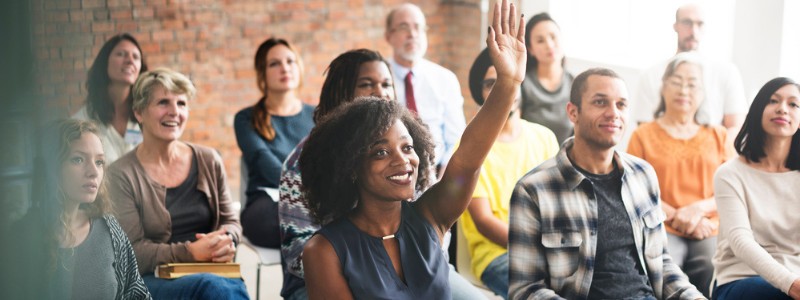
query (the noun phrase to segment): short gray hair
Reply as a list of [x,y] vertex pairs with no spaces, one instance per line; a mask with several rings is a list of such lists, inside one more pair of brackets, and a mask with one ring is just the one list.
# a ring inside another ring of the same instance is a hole
[[151,70],[140,75],[132,88],[132,107],[133,111],[140,113],[149,105],[150,97],[153,89],[157,84],[163,87],[168,91],[175,94],[185,94],[188,99],[193,99],[196,94],[196,88],[188,77],[183,74],[168,68],[161,67]]

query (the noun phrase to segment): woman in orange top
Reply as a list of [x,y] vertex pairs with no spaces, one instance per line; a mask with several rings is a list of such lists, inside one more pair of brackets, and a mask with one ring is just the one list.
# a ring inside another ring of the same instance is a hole
[[725,128],[717,125],[702,125],[697,122],[697,112],[704,99],[702,64],[694,54],[680,53],[669,63],[662,79],[661,101],[653,122],[643,124],[634,131],[629,145],[628,152],[645,160],[653,166],[658,176],[663,208],[667,217],[665,221],[668,237],[668,248],[673,258],[699,290],[708,296],[708,289],[713,273],[712,257],[715,251],[717,230],[719,225],[716,206],[713,196],[713,176],[718,166],[734,155],[728,141]]

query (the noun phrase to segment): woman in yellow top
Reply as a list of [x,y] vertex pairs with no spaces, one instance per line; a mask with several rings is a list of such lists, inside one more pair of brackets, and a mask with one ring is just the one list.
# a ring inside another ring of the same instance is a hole
[[717,230],[719,225],[716,206],[713,196],[713,176],[717,168],[734,154],[727,140],[726,129],[720,126],[699,124],[696,120],[698,109],[704,99],[702,64],[693,53],[679,53],[669,63],[662,79],[661,101],[653,122],[643,124],[634,131],[627,152],[645,160],[653,166],[658,176],[663,208],[667,218],[665,222],[668,235],[668,248],[675,261],[689,277],[691,282],[708,297],[708,289],[713,273],[711,259],[715,251]]
[[[556,135],[548,128],[522,119],[520,115],[521,96],[519,92],[511,111],[482,165],[476,186],[467,210],[460,218],[464,236],[468,243],[471,260],[471,270],[487,288],[505,299],[508,298],[509,279],[508,242],[509,207],[511,195],[518,180],[525,174],[545,160],[554,156],[560,150]],[[469,86],[472,97],[478,106],[482,106],[497,81],[497,72],[491,61],[488,49],[484,49],[474,61],[469,74]]]

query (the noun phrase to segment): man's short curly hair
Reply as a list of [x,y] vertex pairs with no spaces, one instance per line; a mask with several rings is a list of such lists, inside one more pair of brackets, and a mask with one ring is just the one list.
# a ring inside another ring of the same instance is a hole
[[419,158],[418,174],[415,190],[420,191],[426,189],[431,181],[431,172],[427,172],[433,165],[434,143],[426,125],[417,117],[396,101],[387,101],[377,97],[370,96],[357,98],[352,102],[344,104],[337,108],[311,131],[299,159],[299,167],[303,184],[302,189],[312,216],[318,224],[325,224],[345,216],[356,206],[359,196],[357,174],[368,155],[369,147],[385,133],[394,124],[395,120],[401,120],[407,129],[413,141],[415,151]]

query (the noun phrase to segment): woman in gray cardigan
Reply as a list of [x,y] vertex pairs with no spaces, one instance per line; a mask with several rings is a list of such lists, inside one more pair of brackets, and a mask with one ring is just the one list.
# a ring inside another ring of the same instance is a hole
[[213,149],[179,141],[188,120],[188,108],[196,90],[190,80],[183,74],[164,68],[160,68],[142,74],[133,87],[133,110],[144,136],[141,144],[110,166],[110,191],[115,204],[115,212],[132,243],[144,281],[155,298],[174,299],[189,297],[195,299],[229,299],[248,298],[243,281],[239,279],[230,279],[204,273],[168,280],[155,278],[153,273],[157,265],[168,263],[199,262],[229,262],[233,260],[236,244],[242,230],[230,198],[221,158]]

